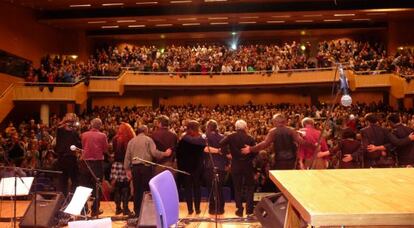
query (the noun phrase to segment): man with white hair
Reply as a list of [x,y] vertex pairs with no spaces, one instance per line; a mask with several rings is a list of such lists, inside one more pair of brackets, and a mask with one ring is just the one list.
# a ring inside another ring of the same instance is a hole
[[253,214],[254,207],[253,202],[254,187],[255,187],[253,160],[257,153],[251,153],[246,155],[241,152],[241,149],[246,145],[251,146],[255,146],[255,141],[252,136],[248,135],[247,130],[247,123],[243,120],[239,119],[241,120],[237,120],[235,124],[236,132],[233,133],[227,136],[220,141],[220,147],[226,147],[227,145],[232,157],[231,172],[232,178],[235,195],[236,206],[237,208],[236,215],[242,218],[243,214],[243,210],[242,199],[243,188],[245,188],[246,210],[246,214],[249,215]]
[[[81,138],[83,150],[82,153],[82,157],[90,167],[95,176],[102,182],[104,176],[103,167],[104,154],[108,149],[108,141],[107,137],[105,133],[100,132],[102,125],[102,121],[98,118],[93,118],[90,123],[91,127],[89,131],[82,133]],[[100,197],[96,197],[98,189],[96,189],[96,185],[95,180],[84,163],[81,163],[81,173],[82,185],[93,189],[92,195],[95,199],[92,208],[91,216],[93,217],[97,216],[103,212],[99,209],[100,203]]]

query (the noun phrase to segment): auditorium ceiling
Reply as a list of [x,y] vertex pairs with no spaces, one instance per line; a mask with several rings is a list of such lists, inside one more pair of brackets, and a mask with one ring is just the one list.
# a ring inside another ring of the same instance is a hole
[[414,20],[414,1],[406,0],[256,0],[3,0],[22,6],[31,8],[35,11],[38,20],[53,27],[86,31],[89,36],[119,36],[149,34],[170,34],[176,36],[180,34],[214,33],[218,34],[226,32],[247,32],[253,34],[259,31],[287,31],[308,29],[313,30],[337,29],[353,30],[385,28],[390,20]]

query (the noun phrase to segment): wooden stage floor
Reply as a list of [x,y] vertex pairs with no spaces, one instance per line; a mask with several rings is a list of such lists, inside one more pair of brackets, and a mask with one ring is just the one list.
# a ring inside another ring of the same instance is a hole
[[[188,215],[185,202],[180,202],[180,219],[195,218],[210,218],[214,219],[215,216],[208,214],[208,202],[202,202],[201,207],[202,211],[200,215]],[[233,227],[242,228],[252,228],[261,227],[260,223],[256,222],[255,223],[239,222],[225,222],[221,223],[218,223],[218,227],[233,228]],[[12,201],[2,201],[0,204],[0,218],[8,218],[13,217],[13,205]],[[111,217],[115,216],[115,204],[112,202],[101,202],[101,208],[105,212],[99,217],[102,218],[107,217]],[[179,223],[180,227],[197,228],[214,228],[215,224],[211,222],[193,222],[188,224]],[[235,202],[226,203],[225,208],[225,214],[218,216],[218,218],[238,218],[235,214]],[[17,217],[22,217],[26,210],[30,202],[31,201],[17,201]],[[127,227],[126,221],[112,221],[112,227],[116,228]],[[0,228],[9,228],[13,227],[13,222],[0,222]],[[133,206],[131,201],[129,208],[132,210]]]

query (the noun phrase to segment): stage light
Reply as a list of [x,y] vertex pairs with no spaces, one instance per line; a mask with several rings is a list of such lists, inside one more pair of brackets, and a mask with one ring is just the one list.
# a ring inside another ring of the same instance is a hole
[[234,50],[238,49],[237,48],[237,44],[236,43],[232,43],[231,45],[231,49]]
[[76,55],[71,55],[71,58],[75,60],[79,57]]
[[304,30],[303,29],[300,33],[300,35],[304,36],[305,34],[306,36],[306,31]]
[[161,48],[160,51],[160,53],[164,53],[165,49],[163,48]]
[[165,35],[163,34],[161,34],[160,37],[161,39],[165,39]]
[[237,34],[236,32],[233,32],[231,33],[233,36]]
[[301,50],[304,51],[306,50],[306,47],[303,43],[300,47]]

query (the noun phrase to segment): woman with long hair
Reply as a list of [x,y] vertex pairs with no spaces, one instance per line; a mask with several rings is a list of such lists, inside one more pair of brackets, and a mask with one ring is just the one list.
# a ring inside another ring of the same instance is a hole
[[[114,187],[114,199],[116,206],[116,216],[123,212],[123,215],[130,215],[130,211],[128,207],[128,202],[130,194],[129,182],[123,165],[126,151],[128,143],[131,139],[135,137],[135,133],[130,124],[123,122],[119,125],[117,132],[112,141],[114,154],[114,162],[111,169],[111,182]],[[121,201],[123,205],[121,209]]]

